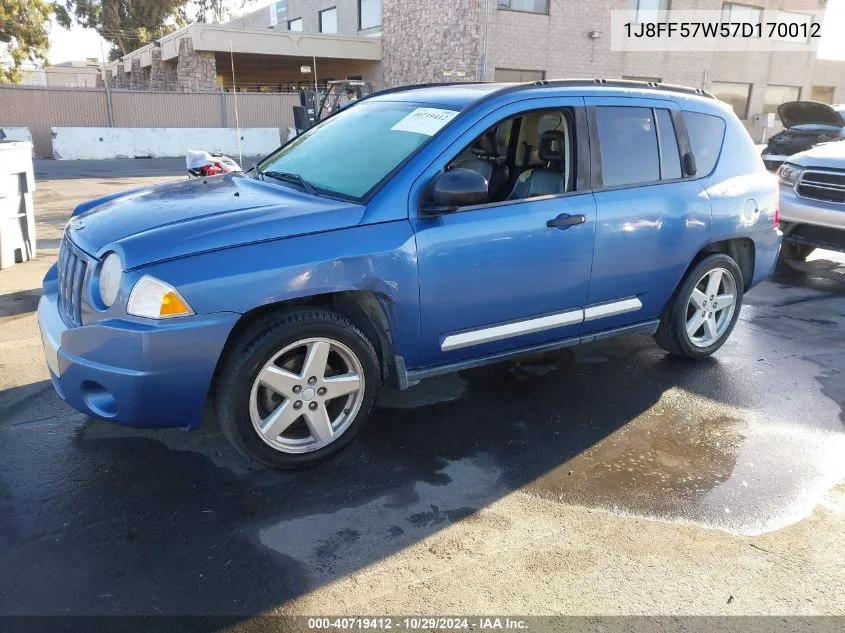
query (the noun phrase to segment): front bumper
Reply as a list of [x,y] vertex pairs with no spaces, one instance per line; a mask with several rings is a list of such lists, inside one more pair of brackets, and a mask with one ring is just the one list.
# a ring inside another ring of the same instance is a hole
[[845,204],[838,204],[798,196],[792,187],[780,185],[780,216],[784,234],[784,240],[791,242],[833,250],[845,251]]
[[160,323],[112,319],[69,329],[59,315],[56,292],[46,292],[39,302],[38,319],[52,381],[59,395],[76,409],[84,413],[129,426],[145,428],[179,427],[193,429],[199,425],[212,377],[227,338],[240,315],[231,312],[174,319]]
[[832,203],[814,199],[799,197],[791,186],[781,185],[780,190],[780,218],[785,221],[824,227],[828,228],[845,230],[845,204]]

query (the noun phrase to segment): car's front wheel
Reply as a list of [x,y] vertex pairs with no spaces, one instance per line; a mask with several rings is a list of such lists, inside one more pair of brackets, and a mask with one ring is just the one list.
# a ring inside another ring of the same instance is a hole
[[721,347],[730,335],[739,316],[743,297],[743,276],[738,266],[732,258],[724,254],[712,254],[699,261],[688,274],[663,314],[656,336],[657,342],[672,355],[695,359],[708,357]]
[[296,468],[306,466],[335,454],[351,442],[372,409],[381,381],[378,359],[372,344],[362,332],[343,316],[329,310],[305,309],[268,316],[246,329],[229,352],[219,375],[215,405],[222,432],[240,453],[264,465],[277,468]]

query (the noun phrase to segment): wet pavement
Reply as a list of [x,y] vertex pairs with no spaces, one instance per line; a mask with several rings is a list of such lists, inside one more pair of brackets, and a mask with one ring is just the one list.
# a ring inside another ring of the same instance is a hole
[[425,381],[406,393],[387,392],[360,439],[333,461],[298,474],[246,469],[210,421],[199,433],[134,431],[91,420],[66,408],[50,389],[5,413],[0,429],[0,601],[0,613],[258,613],[396,553],[457,521],[469,521],[487,505],[517,490],[543,499],[611,511],[617,514],[695,523],[737,534],[762,534],[806,518],[829,490],[845,478],[845,380],[845,258],[833,255],[799,267],[781,266],[774,278],[751,292],[731,341],[712,359],[694,364],[668,358],[648,336],[633,336]]

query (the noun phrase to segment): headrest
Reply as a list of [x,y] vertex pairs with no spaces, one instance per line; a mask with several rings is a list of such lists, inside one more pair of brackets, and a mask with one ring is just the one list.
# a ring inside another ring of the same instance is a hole
[[550,130],[542,133],[539,140],[538,147],[538,158],[543,161],[547,162],[551,161],[558,162],[564,162],[565,158],[565,136],[564,132],[556,130]]
[[471,150],[473,154],[486,157],[499,157],[498,141],[495,127],[492,129],[487,131],[478,138],[473,144]]

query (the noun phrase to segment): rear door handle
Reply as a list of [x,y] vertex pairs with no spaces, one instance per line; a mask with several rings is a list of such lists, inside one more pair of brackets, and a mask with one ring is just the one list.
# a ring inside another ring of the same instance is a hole
[[556,228],[561,230],[565,230],[573,226],[579,225],[586,222],[586,218],[583,214],[572,215],[564,213],[551,220],[547,221],[546,226],[550,228]]

